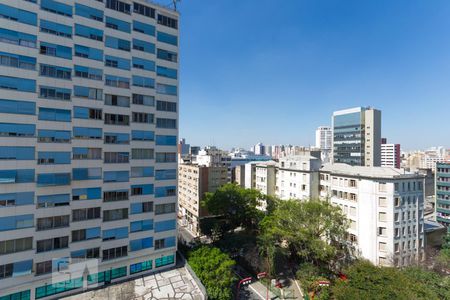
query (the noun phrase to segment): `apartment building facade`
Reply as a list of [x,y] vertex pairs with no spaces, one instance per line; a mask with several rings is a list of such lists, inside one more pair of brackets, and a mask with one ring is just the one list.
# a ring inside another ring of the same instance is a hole
[[381,166],[385,167],[389,167],[400,168],[401,166],[400,144],[394,144],[382,143],[381,146]]
[[393,266],[405,266],[424,259],[424,221],[423,217],[424,205],[424,177],[420,174],[404,172],[398,169],[386,167],[362,167],[343,164],[328,164],[323,166],[320,172],[320,194],[322,199],[329,201],[333,204],[339,206],[350,221],[349,240],[355,247],[355,255],[369,260],[376,265]]
[[435,207],[436,213],[436,220],[445,226],[450,232],[450,168],[450,162],[442,162],[440,163],[436,163],[435,184],[435,195],[436,203]]
[[[176,242],[177,163],[178,117],[178,13],[142,0],[0,0],[0,87],[2,95],[0,102],[0,299],[36,299],[57,298],[89,288],[173,266],[175,262]],[[69,272],[74,260],[94,262],[96,271],[70,276],[60,281],[54,281],[54,275],[62,270]]]

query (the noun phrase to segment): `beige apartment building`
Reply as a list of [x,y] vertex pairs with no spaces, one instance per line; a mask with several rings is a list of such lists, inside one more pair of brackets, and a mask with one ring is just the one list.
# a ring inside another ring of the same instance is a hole
[[227,183],[228,180],[227,175],[228,169],[224,166],[200,166],[196,164],[179,164],[178,168],[179,200],[179,211],[180,225],[184,227],[188,230],[195,236],[200,236],[200,219],[208,215],[208,213],[205,209],[201,207],[201,202],[206,192],[214,192],[221,186]]

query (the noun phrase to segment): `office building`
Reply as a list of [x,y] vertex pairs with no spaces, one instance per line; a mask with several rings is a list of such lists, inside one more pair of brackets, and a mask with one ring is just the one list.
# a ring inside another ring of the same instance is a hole
[[209,215],[208,214],[207,210],[200,205],[206,192],[214,192],[221,186],[228,182],[227,172],[227,168],[223,166],[202,166],[194,164],[179,164],[178,169],[179,197],[179,207],[178,211],[181,224],[195,236],[199,236],[201,233],[200,227],[201,219]]
[[354,255],[367,259],[376,265],[391,266],[405,266],[424,260],[424,177],[419,174],[407,172],[403,170],[389,167],[370,167],[352,166],[345,164],[328,164],[323,166],[320,172],[320,190],[321,198],[339,206],[350,221],[349,234],[349,241],[353,243],[355,250]]
[[436,169],[435,190],[436,196],[435,194],[436,203],[435,207],[436,213],[436,220],[445,226],[450,232],[450,161],[445,163],[444,162],[436,164]]
[[389,167],[400,168],[401,164],[400,144],[388,144],[386,140],[387,139],[383,139],[381,146],[381,166],[385,167]]
[[381,111],[371,108],[359,107],[333,112],[333,163],[344,163],[356,166],[381,166]]
[[[57,298],[89,288],[173,266],[175,261],[176,241],[177,164],[176,160],[178,129],[178,13],[142,0],[106,0],[102,1],[80,0],[1,0],[0,5],[0,90],[0,206],[0,299],[34,299]],[[94,263],[96,268],[77,274],[71,273],[74,261]],[[65,280],[56,281],[54,276],[64,270]]]

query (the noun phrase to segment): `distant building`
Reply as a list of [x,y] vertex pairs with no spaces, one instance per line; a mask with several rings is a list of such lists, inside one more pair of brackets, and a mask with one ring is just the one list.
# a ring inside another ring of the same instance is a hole
[[436,196],[435,194],[436,203],[435,207],[436,211],[436,220],[445,226],[450,231],[450,160],[449,162],[436,163],[436,169],[435,190]]
[[201,202],[206,192],[214,192],[221,186],[227,183],[228,179],[227,174],[227,168],[223,166],[201,166],[194,164],[179,164],[178,169],[178,185],[179,189],[178,194],[179,215],[181,226],[185,226],[194,236],[198,236],[201,234],[200,229],[200,222],[202,218],[208,215],[208,211],[201,207]]
[[414,173],[408,173],[403,170],[387,167],[370,167],[352,166],[338,163],[324,165],[320,172],[320,189],[321,197],[340,207],[350,221],[349,239],[354,245],[356,250],[355,254],[369,260],[376,265],[391,266],[405,266],[424,260],[424,179],[422,175]]
[[182,156],[184,156],[190,154],[190,145],[186,143],[186,140],[184,138],[180,139],[180,140],[178,144],[178,154]]
[[264,155],[266,154],[265,147],[262,143],[259,143],[254,146],[254,151],[255,155]]
[[333,112],[333,163],[343,163],[356,166],[381,166],[381,111],[371,108],[359,107]]
[[389,167],[400,168],[401,164],[400,144],[388,144],[386,139],[382,139],[381,150],[381,166],[385,167]]
[[325,163],[326,163],[330,162],[331,156],[332,146],[333,148],[332,139],[332,128],[329,126],[321,126],[316,129],[315,144],[316,148],[321,150],[321,160]]
[[293,199],[306,200],[319,198],[319,172],[321,165],[321,161],[319,158],[308,155],[295,156],[285,157],[280,159],[278,165],[277,180],[276,193],[279,198],[284,200]]

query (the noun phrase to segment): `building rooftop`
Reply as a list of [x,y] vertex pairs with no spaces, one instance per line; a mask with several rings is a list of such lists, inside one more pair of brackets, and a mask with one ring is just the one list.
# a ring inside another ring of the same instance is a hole
[[374,167],[356,166],[352,166],[347,164],[339,163],[332,164],[324,164],[321,169],[322,172],[331,172],[337,174],[377,178],[410,178],[423,177],[423,175],[416,173],[408,172],[404,169],[399,169],[391,167]]

